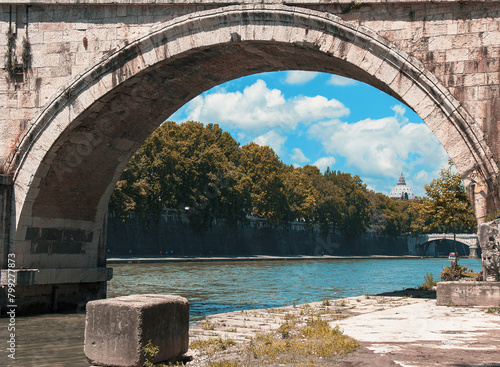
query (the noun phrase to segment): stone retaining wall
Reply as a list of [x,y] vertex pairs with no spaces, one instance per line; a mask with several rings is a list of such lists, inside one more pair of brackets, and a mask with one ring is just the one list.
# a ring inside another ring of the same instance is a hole
[[437,284],[437,305],[442,306],[471,306],[494,307],[498,307],[500,304],[500,282],[461,282],[457,281],[455,282],[441,282]]
[[367,234],[357,239],[347,238],[337,234],[332,234],[326,238],[320,235],[318,229],[310,228],[305,223],[294,223],[288,226],[274,228],[265,221],[261,220],[253,220],[247,225],[231,226],[223,221],[216,222],[211,230],[202,234],[196,233],[189,224],[187,216],[164,214],[158,224],[151,224],[149,230],[145,219],[135,217],[124,223],[118,218],[110,215],[108,219],[107,238],[107,245],[111,255],[136,255],[157,255],[168,253],[175,256],[223,256],[266,255],[319,255],[323,254],[334,255],[389,255],[400,256],[409,254],[408,249],[407,239],[403,237],[397,238],[372,234]]

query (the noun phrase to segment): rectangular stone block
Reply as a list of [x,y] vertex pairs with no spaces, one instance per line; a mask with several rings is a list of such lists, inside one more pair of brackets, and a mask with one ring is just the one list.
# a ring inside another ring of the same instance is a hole
[[500,305],[500,282],[457,282],[441,282],[437,284],[437,298],[436,303],[440,306],[471,306],[496,307]]
[[152,344],[159,347],[159,352],[154,362],[169,361],[173,360],[187,352],[189,340],[189,302],[181,296],[145,294],[146,295],[133,295],[104,300],[92,301],[87,304],[84,351],[91,364],[101,366],[139,367],[144,365],[145,359],[143,348],[151,339]]

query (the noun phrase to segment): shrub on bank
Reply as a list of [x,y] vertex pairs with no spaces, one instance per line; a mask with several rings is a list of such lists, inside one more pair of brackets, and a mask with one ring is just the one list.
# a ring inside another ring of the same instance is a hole
[[433,274],[431,273],[427,273],[424,278],[424,282],[422,284],[419,288],[419,289],[424,290],[432,290],[434,286],[436,286],[438,282],[438,281],[433,279]]
[[440,278],[444,281],[457,281],[463,279],[470,279],[478,277],[478,273],[474,273],[473,268],[469,269],[464,265],[452,264],[454,265],[443,267],[443,271],[440,274]]

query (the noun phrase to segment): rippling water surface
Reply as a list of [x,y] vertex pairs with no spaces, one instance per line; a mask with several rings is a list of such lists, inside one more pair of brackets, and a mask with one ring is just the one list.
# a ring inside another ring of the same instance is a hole
[[[108,293],[110,297],[127,294],[140,293],[159,293],[180,295],[187,298],[190,304],[192,322],[211,314],[243,309],[276,307],[296,303],[309,302],[367,294],[372,294],[403,289],[420,285],[427,273],[433,273],[434,279],[438,279],[441,267],[450,264],[444,259],[397,259],[391,260],[365,259],[359,260],[264,261],[148,264],[113,265],[115,277],[109,284]],[[480,260],[461,259],[460,263],[480,269]]]
[[[114,269],[114,277],[108,284],[108,297],[145,293],[175,294],[187,298],[190,303],[191,322],[193,323],[207,315],[245,309],[274,307],[310,302],[368,294],[375,294],[414,287],[422,283],[426,274],[431,272],[437,280],[442,266],[450,265],[446,259],[364,259],[359,260],[266,261],[204,262],[163,263],[159,264],[121,264],[111,265]],[[8,319],[0,319],[2,342],[0,366],[88,366],[83,351],[83,342],[85,315],[46,315],[16,319],[16,361],[8,361],[6,348]],[[480,270],[480,260],[461,259],[460,264]]]

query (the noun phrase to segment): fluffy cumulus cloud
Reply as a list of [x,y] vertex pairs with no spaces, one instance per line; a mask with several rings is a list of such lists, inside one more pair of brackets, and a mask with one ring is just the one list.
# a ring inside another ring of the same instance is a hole
[[313,165],[317,167],[323,172],[328,168],[332,169],[333,167],[336,162],[335,158],[331,156],[327,156],[329,157],[323,157],[314,162]]
[[287,100],[279,89],[269,89],[263,80],[258,80],[253,84],[247,87],[241,92],[227,92],[223,90],[208,94],[199,96],[192,100],[187,107],[187,120],[203,121],[205,123],[217,123],[226,128],[238,128],[244,130],[263,131],[272,129],[281,128],[288,130],[293,129],[300,123],[307,124],[324,119],[340,118],[349,114],[350,110],[340,102],[334,99],[329,99],[319,95],[314,97],[298,96]]
[[270,146],[279,157],[283,154],[283,147],[287,138],[279,134],[272,130],[264,134],[259,136],[254,139],[254,143],[263,146]]
[[[269,145],[286,163],[298,166],[312,163],[323,171],[328,167],[359,175],[370,188],[388,194],[402,173],[417,195],[423,195],[423,186],[436,177],[442,165],[446,165],[448,156],[433,134],[424,123],[413,123],[407,118],[405,105],[397,104],[392,107],[393,113],[388,113],[388,117],[378,119],[368,118],[355,122],[346,120],[351,111],[340,101],[320,95],[296,95],[288,99],[281,89],[269,88],[264,80],[260,79],[242,89],[234,92],[218,87],[197,97],[185,106],[178,121],[193,120],[205,123],[216,123],[236,137],[243,144],[253,141],[260,145]],[[356,85],[361,84],[353,80],[335,75],[318,77],[318,72],[289,71],[281,81],[298,87],[282,86],[287,94],[294,90],[321,90],[318,88],[308,89],[300,85],[308,82],[340,86]],[[357,100],[351,102],[347,95],[344,100],[355,108],[367,108]],[[363,116],[371,116],[368,109]]]
[[286,78],[286,82],[289,84],[302,84],[306,83],[315,78],[318,74],[317,72],[301,71],[288,71],[287,74]]
[[[347,167],[351,167],[361,175],[375,178],[376,177],[395,178],[394,185],[402,171],[407,177],[411,176],[412,182],[419,185],[426,183],[429,176],[424,174],[430,170],[438,170],[447,161],[448,157],[446,153],[435,137],[425,124],[409,122],[404,115],[405,110],[403,106],[398,105],[393,108],[395,116],[375,120],[367,119],[353,123],[348,123],[337,120],[317,123],[309,127],[308,134],[310,138],[315,139],[321,142],[325,152],[345,157]],[[426,167],[425,172],[421,167]]]
[[307,158],[300,148],[295,148],[291,151],[293,151],[293,153],[291,156],[291,158],[294,163],[303,164],[310,162],[310,159]]
[[332,75],[328,81],[327,83],[331,85],[340,86],[344,86],[355,85],[356,83],[356,81],[352,79],[344,77],[337,75]]
[[403,117],[406,111],[406,108],[402,105],[396,105],[392,107],[393,111],[397,114],[396,115]]

